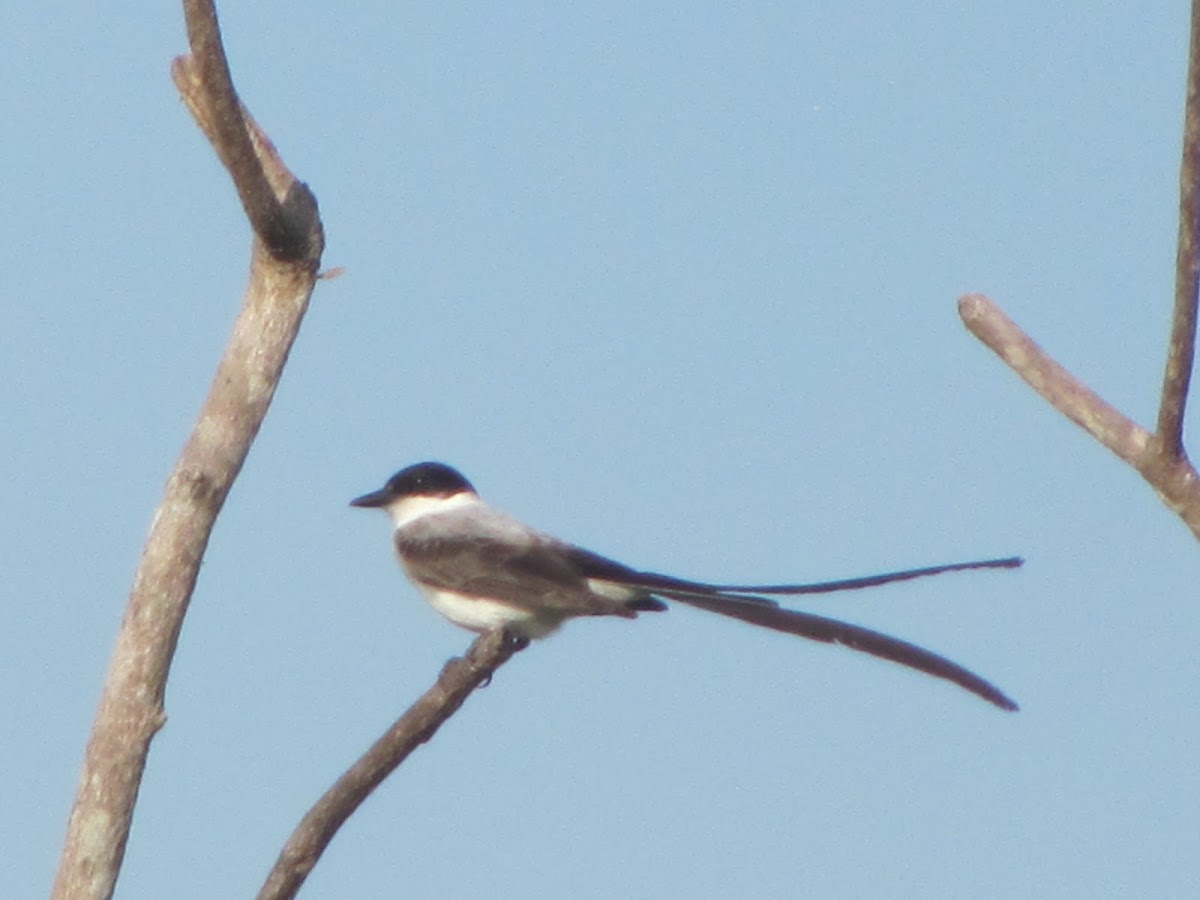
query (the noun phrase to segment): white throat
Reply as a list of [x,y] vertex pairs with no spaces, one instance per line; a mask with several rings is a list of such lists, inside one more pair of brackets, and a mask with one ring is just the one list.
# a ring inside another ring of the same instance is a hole
[[397,530],[423,517],[481,503],[479,496],[472,491],[463,491],[446,497],[425,495],[406,496],[390,503],[385,508]]

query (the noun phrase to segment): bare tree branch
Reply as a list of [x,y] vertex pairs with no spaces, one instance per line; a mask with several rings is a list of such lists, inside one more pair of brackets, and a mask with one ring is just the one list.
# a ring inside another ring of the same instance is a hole
[[1200,0],[1192,0],[1189,55],[1180,184],[1179,228],[1178,232],[1174,308],[1156,432],[1165,452],[1179,458],[1184,454],[1182,435],[1187,396],[1193,367],[1197,313],[1197,295],[1200,284],[1200,241],[1197,236],[1200,225]]
[[187,0],[185,6],[194,57],[177,61],[174,70],[192,78],[184,92],[191,110],[202,108],[213,127],[204,129],[234,178],[256,232],[250,276],[241,311],[195,425],[166,484],[163,500],[153,519],[127,603],[87,748],[52,896],[56,898],[109,898],[115,889],[151,739],[165,721],[163,698],[170,665],[212,526],[266,414],[313,289],[324,239],[311,192],[287,173],[266,138],[250,138],[258,130],[245,121],[233,128],[241,109],[230,84],[211,3]]
[[1049,403],[1129,464],[1138,467],[1151,449],[1153,436],[1107,403],[1052,359],[989,299],[981,294],[970,294],[959,299],[958,304],[960,316],[968,329],[998,355]]
[[511,637],[501,629],[483,635],[474,642],[465,657],[450,660],[443,669],[435,685],[419,698],[321,798],[304,817],[286,843],[258,895],[258,900],[279,900],[293,898],[339,828],[375,788],[421,744],[431,739],[439,728],[462,704],[477,687],[489,681],[495,670],[526,645],[527,641]]
[[278,159],[273,147],[247,114],[236,94],[222,45],[216,13],[212,0],[183,0],[191,55],[177,58],[172,67],[172,75],[180,91],[233,180],[245,212],[255,233],[274,256],[287,260],[301,260],[320,255],[312,249],[321,237],[311,229],[315,216],[315,200],[305,186],[295,180]]
[[1164,501],[1200,539],[1200,481],[1186,454],[1181,435],[1194,360],[1198,287],[1200,283],[1200,0],[1192,0],[1189,59],[1180,184],[1180,220],[1178,237],[1174,309],[1156,431],[1152,434],[1115,409],[1055,362],[994,304],[983,295],[973,294],[959,298],[959,313],[967,327],[1057,409],[1140,472]]
[[999,356],[1049,403],[1141,473],[1156,491],[1165,504],[1180,516],[1196,536],[1200,539],[1200,481],[1186,456],[1172,454],[1150,433],[1111,406],[1051,358],[990,300],[979,293],[961,297],[958,304],[960,316],[968,329]]

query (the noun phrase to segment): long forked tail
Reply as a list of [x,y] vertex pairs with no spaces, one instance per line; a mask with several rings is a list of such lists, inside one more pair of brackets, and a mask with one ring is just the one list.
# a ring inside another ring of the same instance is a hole
[[[588,577],[640,588],[645,592],[770,629],[828,643],[837,643],[951,682],[1006,710],[1015,711],[1018,705],[989,682],[947,658],[897,638],[834,619],[782,608],[767,595],[802,595],[864,588],[949,572],[980,569],[1007,569],[1020,567],[1024,561],[1017,557],[952,563],[839,580],[807,584],[731,585],[697,582],[657,573],[637,571],[581,548],[572,548],[574,562]],[[658,608],[648,605],[636,608]]]

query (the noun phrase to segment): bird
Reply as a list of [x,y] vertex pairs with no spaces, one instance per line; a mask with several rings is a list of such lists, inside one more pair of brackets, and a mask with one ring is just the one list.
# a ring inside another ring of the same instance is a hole
[[993,684],[949,659],[901,639],[857,625],[780,606],[772,597],[856,589],[952,571],[1019,567],[1024,561],[1017,557],[954,563],[819,583],[739,585],[707,583],[638,570],[535,529],[486,503],[463,474],[443,462],[425,461],[402,468],[380,488],[351,500],[352,507],[381,509],[391,517],[393,547],[404,573],[435,610],[460,627],[479,633],[502,629],[521,644],[550,635],[568,619],[590,616],[637,617],[638,613],[666,611],[666,599],[777,631],[863,652],[950,682],[1007,711],[1018,710],[1017,704]]

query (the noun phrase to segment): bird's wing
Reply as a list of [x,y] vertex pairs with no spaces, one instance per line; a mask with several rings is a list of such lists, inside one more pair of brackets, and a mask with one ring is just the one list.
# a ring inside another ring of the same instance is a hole
[[637,609],[665,608],[655,600],[648,605],[626,602],[599,594],[588,588],[588,577],[573,565],[554,540],[542,538],[512,543],[483,534],[426,534],[423,529],[400,529],[393,535],[396,548],[404,567],[415,580],[439,589],[485,598],[559,618],[583,615],[613,615],[632,617]]

